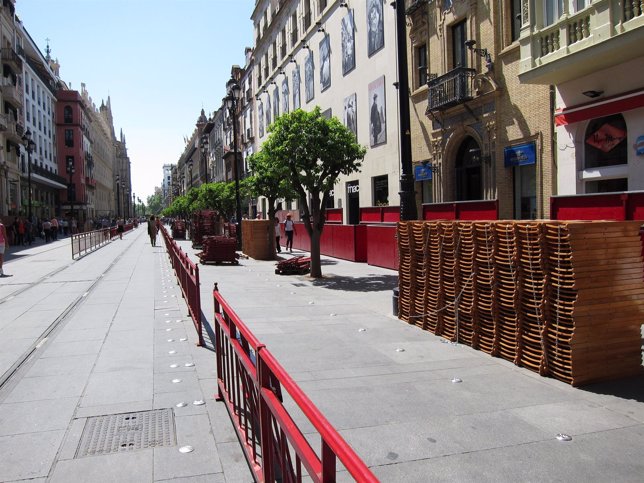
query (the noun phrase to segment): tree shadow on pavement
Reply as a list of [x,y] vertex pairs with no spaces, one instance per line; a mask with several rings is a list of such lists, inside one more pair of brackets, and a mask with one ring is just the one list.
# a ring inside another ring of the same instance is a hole
[[391,290],[398,286],[398,276],[394,275],[372,275],[360,277],[353,277],[328,274],[323,278],[312,280],[312,285],[316,287],[320,287],[334,290],[338,290],[354,292],[373,292]]

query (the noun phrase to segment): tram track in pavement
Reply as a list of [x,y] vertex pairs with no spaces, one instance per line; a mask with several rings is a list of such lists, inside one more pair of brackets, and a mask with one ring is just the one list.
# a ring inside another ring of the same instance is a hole
[[[121,259],[127,251],[122,251],[108,266],[105,270],[96,277],[84,293],[75,298],[56,318],[34,341],[17,359],[11,367],[0,376],[0,401],[6,397],[5,389],[10,386],[15,377],[32,361],[32,358],[36,353],[58,329],[62,328],[63,324],[68,318],[81,304],[103,278]],[[41,277],[37,281],[29,283],[25,288],[0,300],[0,304],[11,300],[20,294],[44,282],[52,276],[72,266],[76,260],[75,261],[57,269]]]

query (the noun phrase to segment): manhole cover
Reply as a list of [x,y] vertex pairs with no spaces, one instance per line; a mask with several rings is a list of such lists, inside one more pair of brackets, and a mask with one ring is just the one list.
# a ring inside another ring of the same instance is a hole
[[75,458],[131,451],[153,447],[170,446],[176,446],[175,428],[173,411],[171,408],[131,413],[126,413],[93,417],[87,419],[76,454]]

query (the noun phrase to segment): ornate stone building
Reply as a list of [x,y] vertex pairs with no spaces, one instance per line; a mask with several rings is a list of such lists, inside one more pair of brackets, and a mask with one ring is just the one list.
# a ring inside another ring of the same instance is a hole
[[555,179],[552,146],[552,96],[548,86],[523,84],[519,78],[521,61],[519,2],[510,0],[494,3],[473,0],[439,1],[416,0],[407,2],[410,42],[408,46],[410,73],[412,138],[417,190],[420,202],[498,200],[500,217],[522,219],[547,217]]

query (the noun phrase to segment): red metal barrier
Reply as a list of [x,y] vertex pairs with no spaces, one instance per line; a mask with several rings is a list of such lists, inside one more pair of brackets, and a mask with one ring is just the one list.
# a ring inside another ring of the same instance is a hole
[[325,214],[326,219],[326,223],[337,223],[342,224],[343,220],[343,208],[327,208]]
[[[374,482],[379,481],[297,385],[269,351],[249,330],[220,294],[216,283],[213,293],[215,309],[214,319],[215,323],[218,391],[217,400],[224,401],[237,432],[245,454],[257,481],[264,482],[285,481],[289,482],[300,481],[307,476],[314,482],[336,482],[336,458],[357,482]],[[321,440],[321,456],[315,452],[282,403],[282,387],[289,394],[293,401],[317,431]]]
[[400,206],[380,206],[378,207],[366,207],[360,208],[359,213],[360,223],[372,224],[383,223],[394,223],[400,221]]
[[384,224],[380,225],[367,225],[367,237],[368,241],[367,248],[367,264],[377,266],[394,270],[398,270],[398,249],[396,237],[396,225],[389,225]]
[[189,311],[188,315],[191,317],[199,338],[198,345],[203,347],[204,343],[202,329],[200,293],[199,269],[197,264],[191,261],[186,253],[182,251],[176,242],[168,233],[165,226],[161,225],[160,230],[165,243],[167,251],[180,286]]

